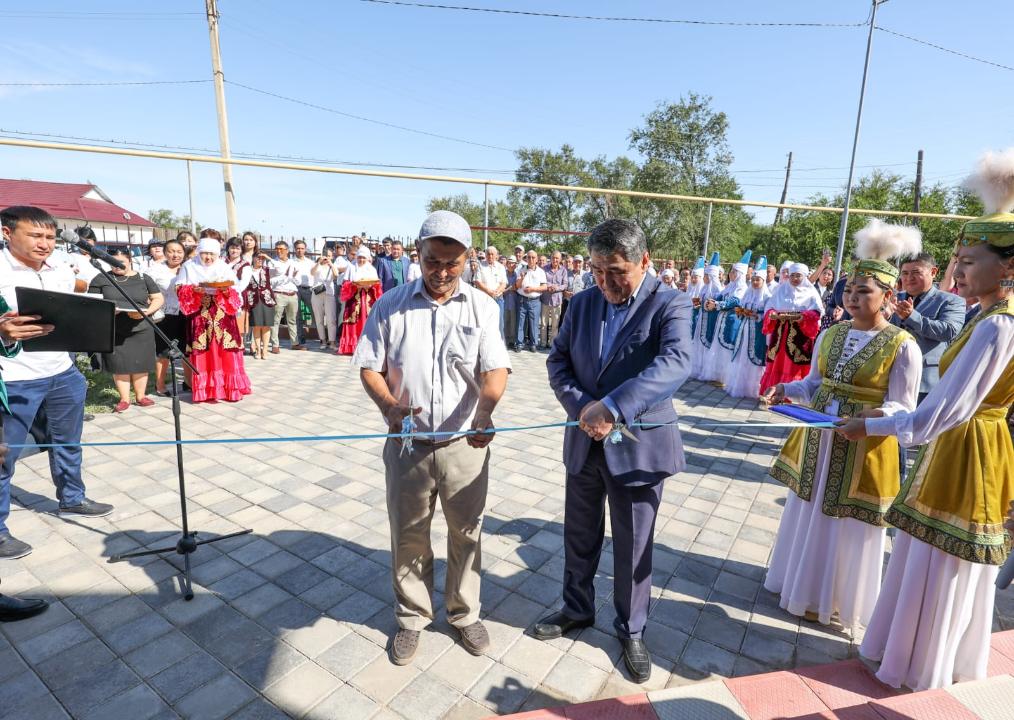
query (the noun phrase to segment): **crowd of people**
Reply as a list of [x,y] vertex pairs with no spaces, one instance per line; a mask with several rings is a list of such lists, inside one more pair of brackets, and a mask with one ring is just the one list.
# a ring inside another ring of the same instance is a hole
[[[480,541],[497,407],[512,371],[509,351],[548,349],[549,382],[569,422],[562,453],[566,469],[562,606],[533,626],[534,637],[547,641],[595,622],[595,575],[603,545],[606,506],[611,518],[616,629],[625,666],[638,683],[651,676],[651,659],[643,638],[651,595],[653,534],[665,479],[686,467],[672,398],[689,377],[725,386],[730,395],[804,407],[829,422],[804,424],[791,431],[770,473],[790,489],[764,583],[786,611],[818,623],[867,628],[860,653],[878,663],[881,681],[918,690],[986,676],[997,570],[1007,557],[1014,518],[1014,445],[1006,423],[1014,387],[1014,159],[1014,151],[985,158],[975,179],[990,213],[965,224],[939,287],[937,261],[922,250],[919,230],[874,220],[856,235],[852,268],[836,280],[826,252],[816,270],[789,260],[776,269],[748,252],[726,272],[717,253],[689,268],[655,267],[641,229],[631,221],[610,218],[588,236],[588,258],[517,247],[504,259],[494,247],[475,249],[467,221],[450,211],[433,212],[423,223],[415,248],[354,238],[310,258],[305,243],[277,243],[270,257],[250,232],[224,243],[213,229],[151,246],[141,269],[127,261],[108,278],[87,275],[82,265],[52,259],[56,222],[35,207],[8,208],[1,213],[6,247],[0,255],[0,298],[15,311],[0,315],[0,364],[7,387],[0,397],[10,448],[0,476],[0,558],[21,557],[32,549],[5,529],[18,446],[41,416],[44,433],[59,445],[53,469],[61,513],[82,517],[108,514],[113,507],[86,498],[80,470],[84,382],[66,353],[20,352],[20,343],[52,331],[39,317],[17,315],[15,286],[95,292],[116,300],[118,284],[171,339],[162,348],[136,311],[117,315],[115,350],[102,358],[128,408],[130,390],[145,407],[147,376],[181,345],[199,374],[186,378],[194,401],[238,400],[251,391],[243,359],[281,352],[278,331],[284,320],[293,352],[307,350],[306,309],[317,328],[319,350],[347,355],[393,435],[419,433],[411,442],[390,436],[384,448],[396,630],[389,647],[392,662],[407,665],[417,653],[421,630],[433,620],[434,565],[429,530],[438,497],[449,529],[445,609],[466,650],[479,655],[490,646],[480,615]],[[888,525],[898,530],[886,572],[882,569]],[[0,596],[0,616],[16,607]],[[159,374],[155,387],[175,392]]]

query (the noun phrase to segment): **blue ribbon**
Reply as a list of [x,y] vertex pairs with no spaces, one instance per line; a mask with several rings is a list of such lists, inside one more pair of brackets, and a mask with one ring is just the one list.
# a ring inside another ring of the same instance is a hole
[[[413,421],[411,431],[404,422],[400,433],[376,433],[306,436],[258,437],[244,438],[217,438],[169,440],[136,440],[30,444],[8,444],[8,448],[21,448],[36,447],[42,449],[65,447],[93,448],[139,446],[153,447],[181,445],[299,443],[364,440],[399,439],[411,443],[412,439],[421,437],[438,438],[540,430],[558,428],[575,427],[579,425],[578,421],[561,422],[524,426],[489,428],[481,430],[453,431],[431,431],[417,432]],[[809,427],[821,429],[829,429],[835,427],[829,423],[812,423],[723,422],[719,423],[701,423],[694,425],[690,429],[710,427],[719,428],[753,427],[758,428],[790,428]],[[612,444],[622,443],[623,435],[622,428],[651,428],[666,427],[679,424],[675,423],[634,423],[624,426],[615,426],[606,439]]]

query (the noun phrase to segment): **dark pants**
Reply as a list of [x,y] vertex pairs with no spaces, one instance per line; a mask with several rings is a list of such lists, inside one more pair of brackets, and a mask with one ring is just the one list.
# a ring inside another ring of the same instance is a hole
[[613,543],[615,627],[620,638],[640,638],[647,620],[652,582],[653,532],[663,488],[662,481],[646,486],[626,486],[616,482],[608,470],[601,441],[593,445],[584,468],[577,474],[567,473],[566,483],[564,537],[565,555],[563,613],[576,620],[590,620],[595,614],[595,592],[593,581],[598,567],[605,531],[605,502],[608,498]]
[[539,324],[541,316],[541,298],[526,298],[519,295],[518,300],[519,311],[517,333],[517,346],[527,345],[534,348],[538,343],[539,337]]
[[[20,445],[24,443],[40,410],[44,412],[46,439],[54,443],[79,443],[82,432],[86,386],[85,378],[76,368],[72,367],[57,375],[37,380],[11,382],[7,384],[11,415],[4,419],[4,440],[11,445]],[[79,505],[85,498],[85,489],[81,474],[81,447],[59,447],[51,449],[49,454],[51,473],[56,489],[57,498],[61,506]],[[0,471],[0,533],[8,531],[6,522],[10,512],[11,483],[16,463],[22,448],[10,447]]]
[[304,318],[302,309],[302,305],[312,309],[312,298],[313,296],[311,288],[307,286],[298,286],[297,293],[300,304],[296,312],[298,344],[305,344],[306,340],[306,329],[304,323]]

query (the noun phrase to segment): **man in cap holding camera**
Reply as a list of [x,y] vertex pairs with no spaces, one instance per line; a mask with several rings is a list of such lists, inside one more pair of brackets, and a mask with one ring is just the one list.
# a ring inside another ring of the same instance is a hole
[[499,330],[499,307],[490,296],[460,280],[473,239],[467,221],[453,212],[440,210],[428,215],[418,235],[422,277],[382,295],[372,310],[351,363],[359,368],[365,390],[381,411],[392,434],[402,433],[407,418],[419,433],[442,433],[436,436],[422,434],[409,440],[388,439],[383,451],[392,546],[392,571],[398,628],[389,652],[394,664],[404,665],[412,661],[419,644],[420,632],[435,618],[432,603],[434,557],[430,540],[430,528],[437,495],[448,524],[448,559],[444,596],[448,622],[458,630],[464,649],[477,656],[489,647],[489,635],[478,617],[481,561],[480,536],[488,482],[491,434],[466,434],[493,427],[492,414],[505,389],[511,365]]

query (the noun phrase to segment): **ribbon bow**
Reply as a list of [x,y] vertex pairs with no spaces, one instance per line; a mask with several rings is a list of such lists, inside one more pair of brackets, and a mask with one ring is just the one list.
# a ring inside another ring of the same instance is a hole
[[408,437],[402,437],[402,445],[400,455],[403,456],[406,452],[410,455],[413,451],[413,440],[411,436],[417,429],[411,408],[409,415],[403,418],[401,430],[401,434]]
[[615,423],[613,429],[607,437],[610,444],[619,444],[625,436],[635,442],[639,442],[639,440],[623,423]]

